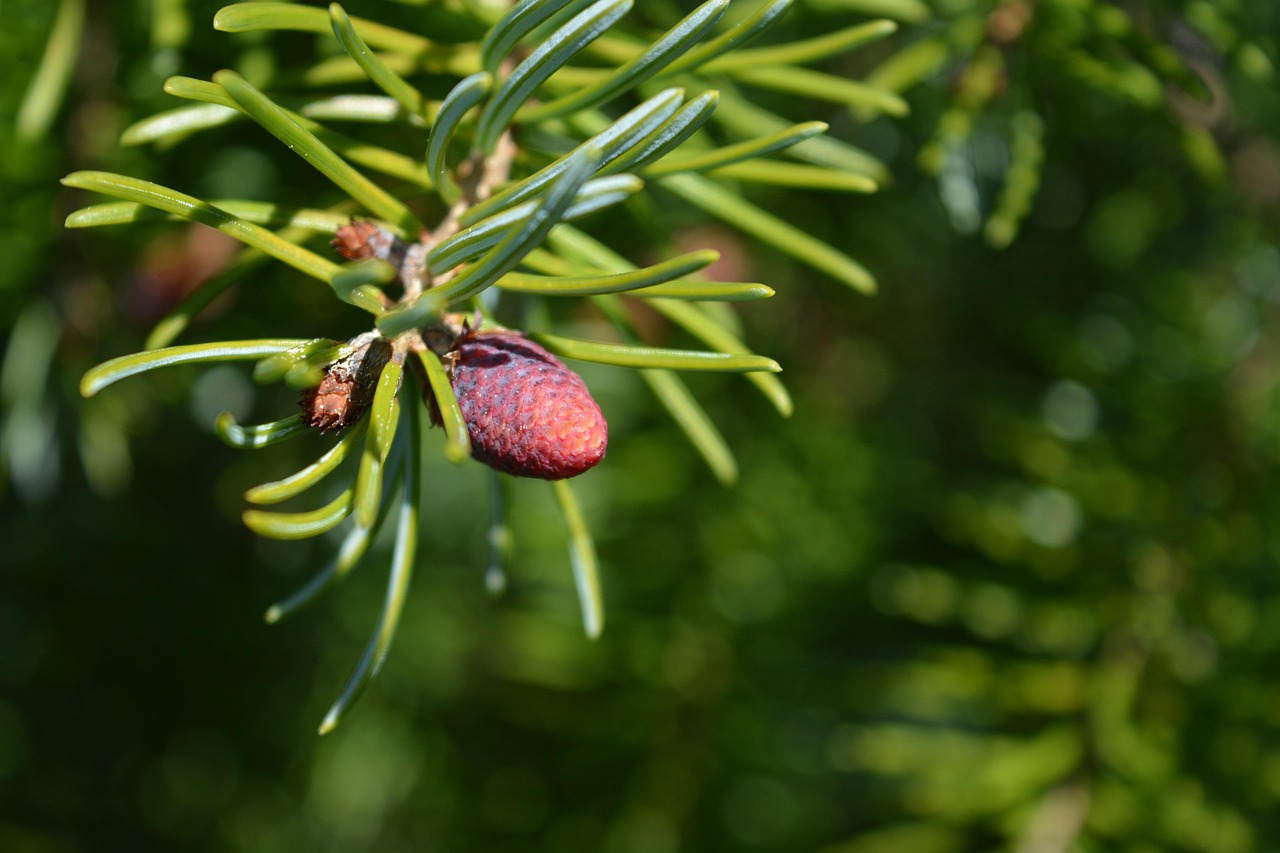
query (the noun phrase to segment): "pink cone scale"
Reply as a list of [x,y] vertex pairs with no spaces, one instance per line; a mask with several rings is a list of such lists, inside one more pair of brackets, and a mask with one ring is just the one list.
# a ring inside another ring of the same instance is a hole
[[608,429],[603,414],[581,378],[543,348],[514,331],[464,332],[446,358],[452,386],[467,426],[473,457],[493,468],[515,476],[555,480],[576,476],[595,466],[605,455]]

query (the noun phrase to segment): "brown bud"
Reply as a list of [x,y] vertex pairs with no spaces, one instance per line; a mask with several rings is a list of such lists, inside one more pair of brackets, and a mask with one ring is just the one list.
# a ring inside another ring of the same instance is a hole
[[349,355],[329,365],[320,384],[302,392],[299,402],[305,424],[324,432],[341,429],[358,421],[364,414],[373,398],[380,373],[391,356],[391,344],[385,339],[377,336],[363,342],[362,337],[351,341],[356,346]]
[[381,249],[379,244],[391,239],[389,234],[386,239],[382,237],[382,230],[371,222],[360,220],[356,220],[338,229],[331,243],[332,247],[345,258],[352,260],[360,260],[378,257]]

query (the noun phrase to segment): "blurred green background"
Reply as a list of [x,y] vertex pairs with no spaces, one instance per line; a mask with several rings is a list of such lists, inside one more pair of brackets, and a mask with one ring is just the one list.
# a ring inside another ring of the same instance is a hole
[[[904,17],[900,36],[831,69],[860,76],[903,50],[941,51],[942,61],[907,92],[911,116],[864,122],[847,110],[771,96],[795,118],[820,118],[888,163],[894,182],[872,197],[752,190],[752,198],[865,262],[882,287],[869,299],[700,217],[657,189],[650,213],[681,225],[679,243],[719,247],[744,277],[772,283],[779,295],[740,312],[753,348],[782,362],[797,411],[783,421],[740,379],[690,378],[740,458],[741,484],[722,489],[629,372],[602,367],[584,371],[612,425],[607,462],[579,481],[603,564],[608,626],[598,643],[582,637],[561,526],[544,483],[514,484],[516,549],[507,593],[494,599],[483,588],[485,477],[430,455],[422,562],[388,666],[342,728],[320,740],[313,731],[358,656],[383,591],[376,560],[315,608],[269,629],[260,614],[307,577],[327,546],[255,540],[239,522],[242,489],[307,459],[298,448],[251,456],[222,447],[209,428],[221,408],[266,420],[293,405],[287,394],[253,386],[239,367],[158,373],[82,402],[75,383],[93,362],[134,350],[174,299],[225,261],[226,245],[193,227],[160,223],[68,233],[61,219],[88,200],[56,183],[75,168],[120,170],[206,197],[232,194],[310,203],[329,190],[264,135],[241,129],[201,135],[164,150],[118,147],[128,123],[175,104],[159,90],[166,75],[304,65],[315,41],[295,34],[234,38],[209,28],[217,2],[90,3],[74,71],[48,120],[17,114],[55,23],[56,4],[10,0],[0,6],[0,208],[6,260],[0,267],[0,465],[0,851],[824,851],[828,853],[1242,851],[1280,849],[1280,396],[1280,93],[1270,73],[1280,13],[1270,2],[803,2],[788,17],[789,35],[825,32],[881,5]],[[350,335],[360,318],[334,300],[313,300],[291,271],[264,265],[206,317],[196,336]],[[369,2],[352,12],[412,27],[433,9]],[[633,229],[621,218],[596,222],[595,233],[641,257]],[[1172,51],[1196,68],[1203,91],[1185,93],[1159,52]],[[996,216],[1008,187],[1029,203],[1019,234]]]

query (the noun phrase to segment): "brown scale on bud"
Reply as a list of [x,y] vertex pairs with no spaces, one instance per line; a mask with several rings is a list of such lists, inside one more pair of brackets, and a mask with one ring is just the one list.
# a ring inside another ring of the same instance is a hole
[[301,393],[299,402],[304,423],[323,432],[338,430],[355,423],[364,415],[373,398],[381,371],[391,357],[392,349],[390,342],[379,336],[368,334],[352,340],[353,350],[349,355],[329,365],[320,384]]
[[398,267],[402,264],[409,246],[390,231],[369,221],[353,219],[351,223],[338,229],[330,244],[342,257],[352,260],[378,259],[387,261]]
[[356,261],[374,259],[385,261],[392,265],[400,282],[405,288],[407,294],[416,295],[424,289],[427,277],[426,266],[426,255],[429,245],[427,232],[423,232],[421,239],[411,244],[400,238],[386,228],[366,220],[353,219],[349,224],[338,228],[330,244],[343,258]]
[[377,244],[380,238],[380,229],[372,223],[364,220],[353,220],[350,224],[340,227],[337,231],[330,245],[341,255],[350,260],[361,260],[378,256]]

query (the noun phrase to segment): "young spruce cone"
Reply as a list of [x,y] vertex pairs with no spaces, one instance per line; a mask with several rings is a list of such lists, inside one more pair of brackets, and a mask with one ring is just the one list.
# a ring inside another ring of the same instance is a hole
[[556,480],[575,476],[595,466],[606,453],[607,425],[600,409],[580,377],[536,343],[513,331],[469,331],[463,332],[444,359],[469,434],[473,458],[510,475]]

